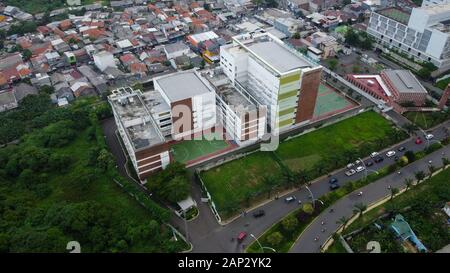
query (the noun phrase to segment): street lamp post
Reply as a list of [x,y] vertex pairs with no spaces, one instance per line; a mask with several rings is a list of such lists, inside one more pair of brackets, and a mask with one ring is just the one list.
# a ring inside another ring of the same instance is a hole
[[315,199],[312,192],[308,186],[306,185],[305,184],[305,188],[309,191],[312,201],[313,208],[315,208]]
[[262,246],[257,238],[252,234],[250,234],[251,237],[255,239],[256,243],[257,242],[261,249],[263,253],[265,253],[264,250],[264,249],[268,249],[274,252],[276,252],[276,250],[270,247],[266,247]]

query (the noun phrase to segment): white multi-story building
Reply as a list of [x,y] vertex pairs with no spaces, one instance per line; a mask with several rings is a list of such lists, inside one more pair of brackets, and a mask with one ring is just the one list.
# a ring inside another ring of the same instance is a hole
[[396,8],[388,8],[372,12],[367,32],[374,37],[383,46],[396,49],[413,57],[418,60],[432,63],[442,70],[450,68],[450,4],[440,4],[412,9],[412,13]]
[[250,33],[233,37],[233,43],[221,47],[221,58],[220,63],[223,70],[234,86],[238,90],[254,104],[267,106],[268,124],[273,134],[284,130],[294,125],[307,123],[313,116],[316,98],[321,79],[322,67],[312,62],[294,50],[285,45],[281,40],[268,33]]
[[133,165],[141,181],[145,181],[145,178],[150,174],[166,167],[170,162],[169,146],[166,142],[164,137],[161,132],[150,111],[143,99],[143,96],[140,90],[134,90],[129,87],[125,87],[113,91],[108,100],[111,105],[117,127],[119,133]]
[[215,93],[213,88],[196,70],[189,70],[158,77],[153,80],[155,89],[161,94],[163,98],[170,107],[172,118],[172,137],[175,139],[183,138],[192,134],[214,127],[216,123],[216,114]]
[[450,0],[423,0],[422,5],[422,7],[426,7],[435,5],[446,4],[450,3]]

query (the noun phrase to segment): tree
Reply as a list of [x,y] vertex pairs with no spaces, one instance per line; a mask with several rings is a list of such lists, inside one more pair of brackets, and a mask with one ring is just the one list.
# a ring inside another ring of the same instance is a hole
[[444,157],[443,156],[442,161],[443,169],[445,169],[447,165],[449,165],[450,164],[450,160],[448,158]]
[[275,177],[271,175],[268,175],[263,177],[263,182],[268,194],[268,198],[271,198],[271,194],[272,192],[278,184],[278,183]]
[[390,190],[391,198],[390,196],[391,201],[393,199],[395,195],[399,193],[399,189],[394,187],[391,187]]
[[429,173],[429,178],[431,178],[433,174],[436,170],[436,169],[433,165],[429,165],[428,167]]
[[24,61],[26,61],[30,60],[32,56],[32,52],[28,49],[26,49],[22,51],[22,56]]
[[361,203],[356,203],[354,206],[354,213],[359,213],[359,216],[357,217],[362,217],[363,213],[367,208],[367,206],[365,204]]
[[418,171],[414,173],[416,180],[417,178],[418,183],[424,179],[426,175],[425,174],[423,171]]
[[408,134],[412,135],[418,130],[418,126],[413,123],[406,123],[403,127],[408,133]]
[[314,209],[311,203],[305,203],[304,205],[303,203],[302,209],[304,212],[310,215],[312,215],[314,211]]
[[295,32],[292,36],[293,39],[300,39],[300,33],[299,32]]
[[165,183],[165,184],[161,189],[161,195],[167,200],[172,203],[175,203],[184,200],[189,196],[190,190],[190,186],[189,182],[186,177],[180,176],[176,176],[176,177]]
[[412,162],[415,161],[416,157],[415,158],[415,153],[413,151],[409,150],[405,152],[404,156],[406,156],[408,160],[408,162]]
[[343,225],[342,226],[342,233],[343,233],[349,220],[351,219],[347,218],[349,217],[343,216],[337,220],[336,223],[337,224]]
[[39,93],[45,94],[49,95],[55,92],[55,90],[53,86],[43,85],[45,86],[40,87],[39,89]]
[[97,158],[97,166],[101,169],[105,171],[114,166],[114,160],[112,154],[105,149],[102,149],[99,154]]
[[286,231],[293,231],[297,226],[298,225],[298,221],[296,217],[292,215],[287,217],[282,220],[281,224]]
[[428,68],[422,67],[424,68],[420,69],[417,73],[422,79],[427,80],[431,77],[431,72]]
[[267,242],[272,246],[278,246],[281,242],[283,239],[283,235],[279,232],[275,232],[266,237]]
[[405,178],[404,182],[405,186],[405,191],[406,191],[411,188],[413,181],[411,178]]
[[337,60],[333,58],[334,59],[330,59],[328,62],[330,70],[334,71],[336,68],[338,64],[338,61]]

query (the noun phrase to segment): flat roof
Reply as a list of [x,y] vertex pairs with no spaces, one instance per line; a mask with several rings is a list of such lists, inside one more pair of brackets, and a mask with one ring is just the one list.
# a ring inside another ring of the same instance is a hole
[[391,7],[383,9],[376,11],[376,12],[380,14],[396,21],[404,24],[408,24],[409,20],[411,14],[406,11],[396,7]]
[[391,82],[396,90],[401,93],[427,93],[427,91],[415,76],[408,70],[386,70],[382,72],[388,77]]
[[305,67],[310,67],[311,65],[307,62],[281,45],[273,41],[266,41],[254,43],[248,46],[249,49],[256,54],[262,59],[278,70],[282,73],[288,72],[295,69]]
[[207,93],[212,91],[201,79],[194,71],[190,70],[171,74],[153,79],[158,83],[162,90],[171,102],[178,101]]
[[140,92],[132,89],[131,87],[123,87],[113,91],[111,95],[108,98],[117,116],[124,128],[129,140],[133,145],[134,150],[138,150],[160,144],[166,142],[156,123],[152,117],[149,110],[144,103]]

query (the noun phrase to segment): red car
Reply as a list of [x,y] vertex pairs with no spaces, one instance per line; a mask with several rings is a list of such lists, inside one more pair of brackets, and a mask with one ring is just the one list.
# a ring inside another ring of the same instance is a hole
[[247,234],[246,232],[240,232],[237,238],[238,241],[241,242],[246,238]]
[[422,140],[419,136],[415,141],[415,144],[422,144],[423,141]]

